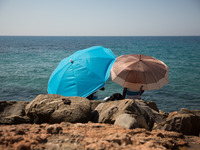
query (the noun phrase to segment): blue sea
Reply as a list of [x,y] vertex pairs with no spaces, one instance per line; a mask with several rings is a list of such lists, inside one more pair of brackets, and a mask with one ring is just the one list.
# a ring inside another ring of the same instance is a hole
[[[163,37],[151,36],[144,37],[140,36],[136,37],[50,37],[12,36],[0,36],[0,100],[15,101],[31,101],[39,94],[47,94],[47,86],[49,78],[51,74],[61,60],[79,50],[94,46],[102,46],[111,49],[116,56],[116,57],[127,54],[143,54],[151,56],[161,60],[169,66],[169,75],[170,83],[166,85],[160,90],[147,91],[143,94],[143,98],[147,101],[153,101],[157,104],[158,108],[166,112],[178,111],[182,108],[200,110],[200,38],[198,35],[194,37],[190,36]],[[123,88],[115,83],[114,84],[109,78],[105,85],[106,91],[99,91],[99,99],[102,99],[115,93],[122,93]]]

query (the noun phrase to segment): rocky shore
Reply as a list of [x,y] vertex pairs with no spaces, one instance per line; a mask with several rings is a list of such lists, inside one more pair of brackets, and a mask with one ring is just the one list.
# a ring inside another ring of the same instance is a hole
[[21,150],[36,149],[87,149],[138,149],[180,149],[184,150],[191,149],[200,149],[200,139],[199,135],[200,131],[200,110],[193,110],[183,109],[169,114],[159,110],[154,102],[147,102],[143,100],[132,100],[128,99],[122,100],[105,102],[101,101],[91,101],[85,98],[79,97],[65,97],[58,95],[50,95],[39,95],[31,102],[19,101],[21,102],[7,101],[0,101],[0,149],[17,149]]

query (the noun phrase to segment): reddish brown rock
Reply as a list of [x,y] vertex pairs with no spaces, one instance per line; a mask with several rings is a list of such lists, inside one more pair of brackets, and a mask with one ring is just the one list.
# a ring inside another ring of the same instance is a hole
[[68,149],[73,150],[77,149],[81,150],[86,149],[91,150],[93,149],[98,150],[103,149],[107,150],[118,149],[127,150],[132,149],[139,150],[143,149],[152,150],[182,149],[186,149],[188,150],[195,149],[200,149],[200,138],[196,136],[185,136],[181,133],[173,132],[174,131],[156,130],[148,131],[145,129],[137,128],[132,130],[124,128],[120,126],[112,125],[108,124],[92,123],[78,123],[74,124],[66,122],[63,122],[59,124],[31,124],[9,125],[0,125],[0,149],[53,149],[57,150],[64,149]]
[[31,143],[26,141],[22,141],[18,143],[15,145],[15,148],[18,150],[31,150]]
[[175,111],[175,112],[170,113],[167,119],[156,126],[155,125],[154,129],[162,129],[170,131],[175,131],[180,132],[186,135],[194,135],[199,136],[200,132],[200,110],[193,110],[185,109],[181,109],[180,112]]

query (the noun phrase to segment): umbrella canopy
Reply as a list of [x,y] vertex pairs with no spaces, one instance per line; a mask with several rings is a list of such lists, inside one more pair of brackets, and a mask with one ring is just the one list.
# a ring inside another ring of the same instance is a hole
[[70,56],[62,60],[57,67],[52,73],[48,83],[48,93],[51,94],[57,94],[65,96],[77,96],[86,97],[92,93],[99,89],[105,85],[105,82],[109,77],[112,66],[115,61],[115,56],[110,49],[105,48],[98,46],[94,47],[92,47],[87,49],[81,50],[80,50],[76,52]]
[[161,61],[155,58],[149,56],[138,54],[128,54],[130,55],[125,55],[118,57],[113,66],[111,70],[111,79],[116,83],[122,86],[136,91],[140,90],[140,87],[143,86],[142,90],[149,90],[158,89],[162,88],[165,84],[169,83],[169,79],[168,75],[169,73],[169,69],[166,64],[165,64]]

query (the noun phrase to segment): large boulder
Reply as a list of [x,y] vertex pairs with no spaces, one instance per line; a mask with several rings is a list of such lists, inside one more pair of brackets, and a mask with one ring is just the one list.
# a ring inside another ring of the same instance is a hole
[[15,124],[26,123],[30,123],[30,117],[29,119],[26,115],[25,117],[25,109],[26,105],[30,102],[24,101],[17,101],[19,102],[13,101],[0,101],[0,124]]
[[191,110],[183,108],[179,111],[181,112],[174,112],[170,113],[167,119],[156,126],[155,125],[154,129],[163,129],[169,131],[176,131],[182,133],[186,135],[194,135],[199,136],[200,132],[200,110]]
[[101,102],[102,104],[102,101],[98,100],[90,100],[90,104],[92,112]]
[[65,97],[60,95],[52,94],[48,94],[46,95],[39,95],[31,102],[27,105],[25,111],[27,115],[28,116],[32,119],[34,123],[59,123],[63,121],[74,123],[77,122],[88,122],[91,118],[91,112],[92,114],[91,108],[91,104],[89,100],[85,98],[81,97]]
[[[147,130],[151,130],[155,122],[157,124],[163,121],[167,116],[166,114],[160,113],[156,110],[158,110],[155,104],[153,105],[151,102],[151,106],[153,106],[153,108],[149,107],[147,102],[143,100],[139,100],[125,99],[126,100],[112,101],[99,104],[93,112],[92,120],[93,122],[106,123],[116,124],[121,125],[127,128],[132,128],[137,127],[146,128]],[[122,122],[127,121],[130,119],[131,121],[127,123],[130,125],[123,125],[124,123]],[[121,114],[129,114],[128,116],[126,115],[126,118],[120,117]],[[129,118],[132,117],[132,119]]]
[[139,126],[137,120],[129,114],[121,114],[116,117],[116,122],[115,120],[114,125],[117,125],[122,126],[128,129],[132,129],[140,127]]

